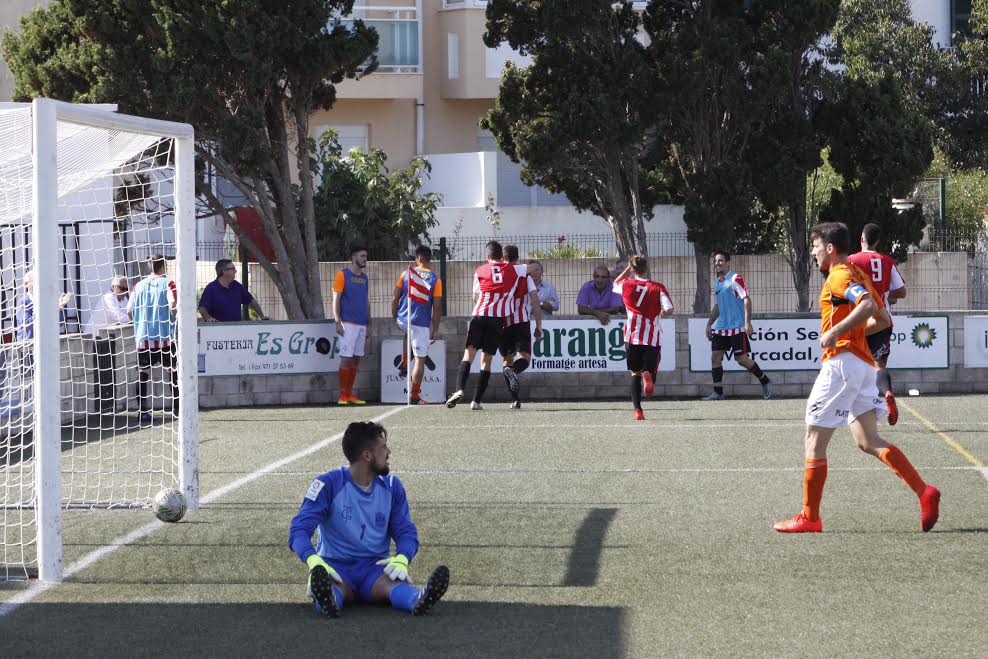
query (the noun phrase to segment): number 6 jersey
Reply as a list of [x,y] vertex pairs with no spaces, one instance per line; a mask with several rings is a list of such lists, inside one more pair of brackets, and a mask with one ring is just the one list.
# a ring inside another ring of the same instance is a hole
[[659,347],[661,343],[660,314],[664,311],[672,311],[674,307],[669,294],[663,284],[653,281],[630,278],[622,281],[613,287],[614,292],[620,294],[627,311],[627,321],[624,328],[625,342],[629,345],[645,345]]
[[475,317],[494,317],[505,318],[511,315],[514,308],[513,300],[516,286],[519,279],[519,275],[514,266],[510,264],[496,262],[480,265],[475,271],[475,280],[474,287],[478,292],[477,302],[471,315]]

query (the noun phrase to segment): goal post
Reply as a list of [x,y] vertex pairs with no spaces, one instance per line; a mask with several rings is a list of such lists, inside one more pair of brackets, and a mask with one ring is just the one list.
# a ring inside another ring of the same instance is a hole
[[[0,580],[37,574],[44,581],[62,580],[62,531],[66,516],[86,508],[146,507],[161,488],[178,487],[193,510],[199,503],[194,134],[189,125],[117,114],[107,109],[38,98],[30,104],[0,104],[0,394]],[[150,311],[152,331],[129,324],[126,307],[136,300],[135,290],[153,279],[166,288],[177,311]],[[161,254],[167,262],[164,280],[149,269],[151,255]]]

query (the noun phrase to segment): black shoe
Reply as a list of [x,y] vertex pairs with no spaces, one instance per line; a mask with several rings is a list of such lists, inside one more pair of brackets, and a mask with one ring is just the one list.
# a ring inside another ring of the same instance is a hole
[[325,568],[318,564],[310,573],[310,588],[317,612],[322,614],[331,618],[336,618],[340,616],[340,610],[333,592],[333,586],[334,582]]
[[518,394],[520,390],[520,382],[517,374],[512,367],[505,367],[503,370],[503,375],[506,383],[511,393]]
[[422,615],[429,611],[443,596],[448,588],[450,575],[448,567],[440,564],[429,577],[427,582],[411,611],[412,615]]

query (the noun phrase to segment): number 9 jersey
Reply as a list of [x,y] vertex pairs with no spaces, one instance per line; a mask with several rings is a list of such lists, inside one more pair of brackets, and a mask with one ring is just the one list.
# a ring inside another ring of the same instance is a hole
[[660,316],[662,312],[675,310],[670,296],[664,285],[655,281],[630,278],[622,281],[613,287],[614,292],[621,295],[628,317],[624,330],[626,345],[636,345],[661,346]]

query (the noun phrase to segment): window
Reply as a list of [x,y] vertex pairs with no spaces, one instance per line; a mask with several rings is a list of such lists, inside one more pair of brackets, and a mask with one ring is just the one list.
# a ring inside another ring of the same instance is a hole
[[459,58],[458,33],[450,32],[447,36],[448,75],[448,79],[459,79]]
[[971,36],[970,20],[972,0],[951,0],[950,12],[951,34],[959,32],[966,36]]

